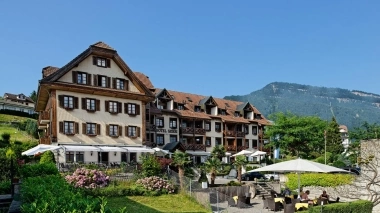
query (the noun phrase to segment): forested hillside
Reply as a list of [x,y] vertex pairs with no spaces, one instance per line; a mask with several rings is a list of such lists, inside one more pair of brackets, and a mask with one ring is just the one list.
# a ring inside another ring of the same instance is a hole
[[248,101],[258,108],[261,113],[268,117],[272,113],[281,111],[284,112],[289,111],[298,115],[316,115],[326,120],[331,120],[333,114],[335,115],[338,123],[345,125],[350,129],[360,126],[365,121],[372,123],[380,123],[380,95],[355,90],[351,91],[346,89],[320,87],[290,83],[274,82],[257,91],[255,91],[247,95],[226,96],[225,99],[235,100],[244,102]]

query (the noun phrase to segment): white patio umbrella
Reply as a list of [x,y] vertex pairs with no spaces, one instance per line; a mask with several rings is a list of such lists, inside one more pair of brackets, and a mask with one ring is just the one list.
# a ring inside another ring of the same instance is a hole
[[51,145],[39,144],[41,145],[37,145],[37,146],[30,149],[26,151],[22,152],[22,155],[32,156],[36,154],[45,152],[46,151],[50,151],[48,150],[52,151],[63,147]]
[[158,156],[164,156],[169,154],[171,153],[167,150],[164,150],[158,147],[154,147],[156,148],[151,148],[156,152],[154,154]]
[[256,151],[252,154],[249,156],[253,157],[257,157],[258,155],[259,158],[259,162],[261,166],[261,157],[262,155],[266,155],[268,153],[261,151],[258,150]]
[[270,171],[282,173],[292,172],[296,172],[298,175],[298,197],[300,194],[300,173],[302,172],[306,172],[327,173],[336,172],[349,173],[349,171],[348,171],[331,166],[326,165],[315,162],[302,159],[298,158],[300,159],[291,160],[274,164],[263,167],[249,171],[247,172],[259,172]]
[[234,157],[235,157],[239,155],[250,155],[254,153],[252,152],[247,150],[243,150],[231,156]]

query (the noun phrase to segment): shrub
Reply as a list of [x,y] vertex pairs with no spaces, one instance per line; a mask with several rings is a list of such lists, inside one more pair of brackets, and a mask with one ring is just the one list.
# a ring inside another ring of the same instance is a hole
[[232,168],[232,166],[228,164],[223,164],[220,170],[217,170],[217,175],[222,175],[220,176],[228,175],[230,171]]
[[230,186],[241,186],[242,184],[238,182],[232,181],[229,182],[225,185]]
[[108,185],[109,181],[109,176],[106,176],[102,171],[96,170],[92,170],[83,168],[79,168],[71,175],[67,175],[65,178],[67,182],[73,185],[78,188],[93,188],[104,187]]
[[10,194],[11,192],[11,182],[9,181],[1,181],[0,184],[0,194]]
[[[331,187],[335,187],[341,185],[350,184],[354,180],[354,176],[349,174],[335,174],[315,173],[303,173],[305,174],[301,174],[301,179],[300,183],[302,187],[305,186],[312,186]],[[298,187],[298,175],[296,174],[288,174],[286,175],[288,179],[288,180],[286,184],[290,189],[297,189]]]
[[161,178],[156,176],[151,176],[153,177],[147,177],[142,179],[138,179],[136,182],[136,184],[140,184],[141,185],[146,189],[152,191],[160,191],[164,193],[174,193],[175,191],[175,189],[173,185],[168,183],[167,181]]
[[51,151],[47,151],[43,153],[40,160],[40,163],[54,163],[54,164],[56,163],[54,155],[55,154]]
[[334,162],[333,165],[335,167],[341,168],[346,166],[346,165],[343,161],[339,160],[338,160]]
[[[358,201],[343,203],[336,203],[325,205],[322,207],[322,211],[325,213],[340,213],[353,212],[368,213],[372,213],[373,205],[373,203],[369,201],[363,200],[358,200]],[[317,213],[321,212],[321,207],[322,206],[316,206],[312,208],[307,209],[309,213]]]
[[51,163],[44,163],[42,164],[31,164],[23,165],[21,168],[21,177],[25,178],[32,177],[50,175],[58,175],[59,173],[59,172],[55,164]]
[[141,157],[142,163],[142,170],[141,172],[144,177],[154,176],[161,173],[162,170],[159,162],[154,155],[146,155],[148,156],[143,156]]

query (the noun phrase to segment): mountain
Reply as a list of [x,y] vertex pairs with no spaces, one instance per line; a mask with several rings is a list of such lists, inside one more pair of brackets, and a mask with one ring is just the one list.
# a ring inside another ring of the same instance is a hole
[[298,115],[313,115],[318,116],[322,119],[330,121],[334,113],[339,124],[345,125],[350,129],[358,127],[365,121],[369,123],[380,123],[380,95],[356,90],[351,90],[336,88],[330,88],[280,82],[274,82],[267,85],[263,88],[246,95],[240,95],[226,96],[225,99],[251,103],[266,117],[275,112],[291,112]]

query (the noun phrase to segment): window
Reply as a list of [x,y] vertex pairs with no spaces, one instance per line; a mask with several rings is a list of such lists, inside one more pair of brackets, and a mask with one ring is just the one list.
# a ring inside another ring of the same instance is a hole
[[86,110],[93,111],[97,110],[96,109],[96,104],[95,99],[87,99],[86,102]]
[[73,99],[74,101],[73,97],[68,96],[64,96],[63,100],[64,100],[63,104],[64,108],[66,108],[73,109],[74,107],[74,103]]
[[105,111],[108,112],[113,113],[111,114],[116,114],[122,112],[122,103],[114,101],[105,101]]
[[224,109],[220,109],[219,112],[220,115],[226,115],[226,110]]
[[249,139],[245,139],[245,147],[247,148],[251,147],[249,145]]
[[244,125],[244,130],[245,134],[249,134],[249,126],[248,125]]
[[99,67],[107,68],[111,67],[110,59],[99,57],[94,56],[93,59],[93,65],[95,65]]
[[175,135],[170,135],[170,142],[172,143],[173,142],[177,142],[177,136]]
[[80,84],[87,84],[87,73],[78,72],[77,77],[77,83]]
[[205,122],[205,130],[207,131],[211,131],[211,123],[209,122]]
[[240,112],[236,111],[234,114],[235,117],[240,117]]
[[113,78],[113,86],[111,86],[115,89],[122,90],[127,90],[128,86],[128,81],[124,79],[117,78]]
[[206,137],[205,145],[208,147],[212,146],[211,145],[211,138],[210,137]]
[[156,126],[158,127],[162,127],[160,128],[164,127],[164,118],[156,118]]
[[74,122],[70,122],[66,121],[64,123],[64,134],[75,134],[74,129]]
[[177,128],[177,118],[170,118],[169,121],[169,127],[174,129]]
[[257,132],[257,126],[252,126],[252,133],[253,135],[257,135],[258,130]]
[[74,152],[66,152],[66,162],[74,162]]
[[84,152],[76,152],[76,162],[80,162],[83,163],[84,161]]
[[118,133],[119,126],[117,125],[109,125],[109,130],[108,134],[109,133],[108,135],[112,137],[118,137],[119,135],[119,131]]
[[91,135],[95,135],[96,131],[96,124],[94,123],[87,123],[86,128],[86,134]]
[[140,127],[134,126],[126,126],[126,133],[128,137],[140,137]]
[[140,105],[132,103],[124,103],[124,109],[125,113],[133,116],[134,115],[139,115],[140,113]]
[[113,113],[117,113],[118,111],[117,106],[117,102],[109,102],[109,112]]
[[156,144],[160,146],[164,145],[164,135],[160,134],[157,134],[156,137]]
[[221,132],[221,123],[219,122],[215,122],[215,132]]
[[218,137],[216,137],[215,140],[215,144],[218,145],[222,145],[222,138]]
[[182,104],[178,104],[177,107],[178,110],[184,110],[184,105]]
[[107,77],[105,76],[99,76],[99,84],[98,85],[102,87],[107,87]]
[[195,112],[200,112],[201,111],[201,107],[199,106],[195,106],[194,109]]
[[99,111],[100,105],[99,107],[100,103],[100,100],[93,99],[87,98],[82,98],[82,109],[85,110],[92,112],[97,111]]

